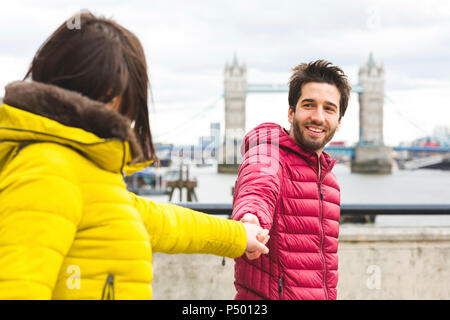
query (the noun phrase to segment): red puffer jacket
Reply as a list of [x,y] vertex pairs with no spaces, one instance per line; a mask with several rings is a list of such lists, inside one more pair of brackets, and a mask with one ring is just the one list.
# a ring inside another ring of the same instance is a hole
[[247,212],[256,215],[259,219],[261,226],[270,230],[269,253],[255,260],[248,260],[244,256],[235,260],[235,285],[237,292],[235,299],[241,300],[266,299],[336,299],[336,288],[338,280],[338,258],[337,254],[340,210],[340,190],[335,175],[330,172],[336,160],[332,160],[328,154],[321,152],[319,169],[317,153],[302,149],[290,136],[288,132],[277,124],[264,123],[247,134],[241,148],[243,156],[236,183],[233,204],[233,219],[240,220]]

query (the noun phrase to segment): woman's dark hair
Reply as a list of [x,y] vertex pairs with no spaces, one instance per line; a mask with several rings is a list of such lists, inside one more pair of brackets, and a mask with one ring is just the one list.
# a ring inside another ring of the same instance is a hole
[[328,83],[336,86],[340,93],[339,120],[343,117],[347,108],[351,89],[351,87],[345,74],[339,67],[333,66],[330,62],[323,60],[318,60],[310,63],[303,63],[293,68],[293,74],[290,79],[289,84],[289,88],[288,101],[290,106],[294,111],[301,94],[301,89],[304,84],[311,82]]
[[146,61],[143,48],[139,40],[133,33],[111,20],[95,16],[87,11],[76,15],[69,21],[76,21],[77,25],[70,25],[66,21],[44,42],[35,55],[25,78],[30,78],[34,81],[50,84],[78,92],[87,97],[108,104],[114,97],[119,97],[120,101],[119,112],[129,118],[134,124],[134,130],[144,155],[145,160],[157,160],[150,129],[148,109],[148,94],[149,84]]

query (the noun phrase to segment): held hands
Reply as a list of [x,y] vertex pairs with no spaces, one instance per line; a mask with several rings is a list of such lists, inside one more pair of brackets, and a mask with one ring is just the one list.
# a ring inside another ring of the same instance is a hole
[[245,214],[243,218],[240,221],[242,222],[247,233],[247,247],[245,253],[248,259],[252,259],[251,260],[259,258],[261,254],[266,254],[270,251],[265,245],[268,241],[270,237],[269,234],[269,230],[261,228],[258,218],[252,214]]

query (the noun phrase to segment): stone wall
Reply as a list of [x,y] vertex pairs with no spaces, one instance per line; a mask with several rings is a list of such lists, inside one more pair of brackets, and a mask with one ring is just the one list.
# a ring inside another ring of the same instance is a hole
[[338,299],[450,299],[450,228],[433,228],[353,227],[343,227],[340,238],[339,255],[340,277],[338,287]]
[[[343,224],[340,231],[339,248],[339,270],[338,299],[450,299],[450,227],[410,228],[386,227],[376,227],[372,225],[363,225]],[[210,255],[169,255],[157,253],[153,255],[154,265],[153,299],[175,299],[212,300],[233,299],[235,292],[233,283],[234,277],[234,260],[226,258],[223,266],[223,258]]]

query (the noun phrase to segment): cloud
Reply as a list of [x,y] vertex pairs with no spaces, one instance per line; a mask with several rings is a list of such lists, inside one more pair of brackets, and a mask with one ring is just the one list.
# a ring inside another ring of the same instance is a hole
[[[377,63],[383,63],[386,71],[386,89],[389,95],[402,97],[398,103],[407,103],[416,114],[420,114],[420,106],[417,101],[423,101],[422,96],[433,94],[433,106],[444,104],[450,78],[450,3],[446,1],[411,1],[407,3],[394,1],[350,1],[342,2],[317,0],[312,2],[255,0],[245,1],[130,1],[125,4],[120,1],[80,1],[67,5],[59,1],[16,1],[3,4],[0,28],[8,31],[0,33],[0,86],[22,77],[35,52],[46,38],[66,19],[82,8],[112,18],[135,33],[145,47],[156,105],[156,112],[152,117],[152,126],[158,132],[174,130],[216,97],[223,91],[223,69],[226,62],[230,62],[235,52],[248,67],[249,82],[287,83],[291,68],[299,63],[324,58],[342,67],[353,84],[357,82],[358,68],[366,62],[371,50]],[[278,108],[284,109],[285,97],[279,96],[248,97],[249,116],[256,121],[268,119],[283,119],[285,111],[278,116]],[[217,111],[210,110],[192,121],[192,126],[181,136],[173,133],[173,140],[181,139],[195,141],[197,136],[208,132],[209,120],[224,117],[218,104]],[[353,101],[346,118],[348,131],[342,126],[341,139],[355,140],[358,134],[357,98]],[[416,100],[404,99],[409,93]],[[385,121],[390,126],[396,125],[391,121]],[[450,119],[449,113],[439,109]],[[387,112],[387,116],[394,118],[394,114]]]

